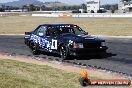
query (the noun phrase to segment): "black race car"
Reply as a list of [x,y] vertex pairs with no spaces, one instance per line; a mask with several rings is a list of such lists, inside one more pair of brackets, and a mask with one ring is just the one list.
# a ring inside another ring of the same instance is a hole
[[102,40],[98,38],[93,37],[89,35],[88,34],[88,33],[83,30],[78,26],[73,24],[42,24],[44,25],[39,25],[34,31],[30,32],[25,32],[25,38],[24,36],[25,42],[25,44],[29,46],[31,48],[32,52],[34,55],[39,54],[40,51],[49,52],[55,53],[60,55],[61,57],[61,58],[65,59],[69,57],[71,55],[77,56],[86,55],[92,55],[90,54],[97,55],[101,55],[105,53],[108,48],[105,44],[105,40]]

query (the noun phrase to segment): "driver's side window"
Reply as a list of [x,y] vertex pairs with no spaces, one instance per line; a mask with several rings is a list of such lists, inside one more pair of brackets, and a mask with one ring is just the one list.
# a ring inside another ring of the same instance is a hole
[[48,29],[47,27],[46,36],[56,36],[57,34],[57,29],[52,27],[49,27]]
[[46,34],[46,26],[40,26],[37,31],[36,34],[36,35],[41,36],[47,35]]

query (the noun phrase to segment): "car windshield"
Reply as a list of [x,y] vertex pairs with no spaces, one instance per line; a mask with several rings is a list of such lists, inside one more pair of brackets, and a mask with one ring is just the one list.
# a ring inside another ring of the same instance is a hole
[[68,34],[70,33],[71,34],[79,35],[86,34],[86,32],[79,27],[61,27],[60,29],[60,33],[63,34],[69,33]]

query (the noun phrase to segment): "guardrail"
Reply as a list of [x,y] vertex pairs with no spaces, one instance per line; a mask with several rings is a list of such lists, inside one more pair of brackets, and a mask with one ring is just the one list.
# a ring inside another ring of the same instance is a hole
[[32,14],[32,16],[43,17],[59,17],[59,15],[57,14]]
[[68,10],[70,11],[32,11],[34,12],[38,12],[41,13],[39,12],[44,13],[72,13],[72,11]]
[[0,16],[21,16],[27,14],[26,12],[0,12]]
[[113,13],[115,14],[109,13],[74,13],[76,14],[70,13],[62,13],[64,12],[60,13],[53,13],[55,12],[51,13],[44,13],[30,12],[0,12],[0,16],[7,16],[8,14],[8,16],[12,15],[10,16],[15,15],[19,15],[28,14],[32,14],[32,16],[36,16],[51,17],[74,17],[78,18],[87,17],[108,17],[110,18],[113,17],[111,18],[116,17],[132,17],[132,13]]
[[66,13],[53,13],[51,14],[32,14],[32,16],[38,16],[51,17],[75,17],[79,18],[84,17],[132,17],[132,14],[94,14],[96,13],[92,14],[93,13],[89,14],[81,14],[83,13],[78,14]]
[[118,13],[114,14],[108,13],[100,13],[102,14],[98,13],[89,13],[91,14],[88,13],[86,14],[73,14],[73,17],[132,17],[132,16],[131,12],[130,14],[123,14],[125,13],[122,14]]

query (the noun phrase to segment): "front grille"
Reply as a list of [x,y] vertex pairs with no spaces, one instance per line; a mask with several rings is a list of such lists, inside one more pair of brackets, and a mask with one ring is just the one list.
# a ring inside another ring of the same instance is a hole
[[98,48],[102,45],[101,44],[100,42],[85,42],[84,44],[83,42],[84,48]]

